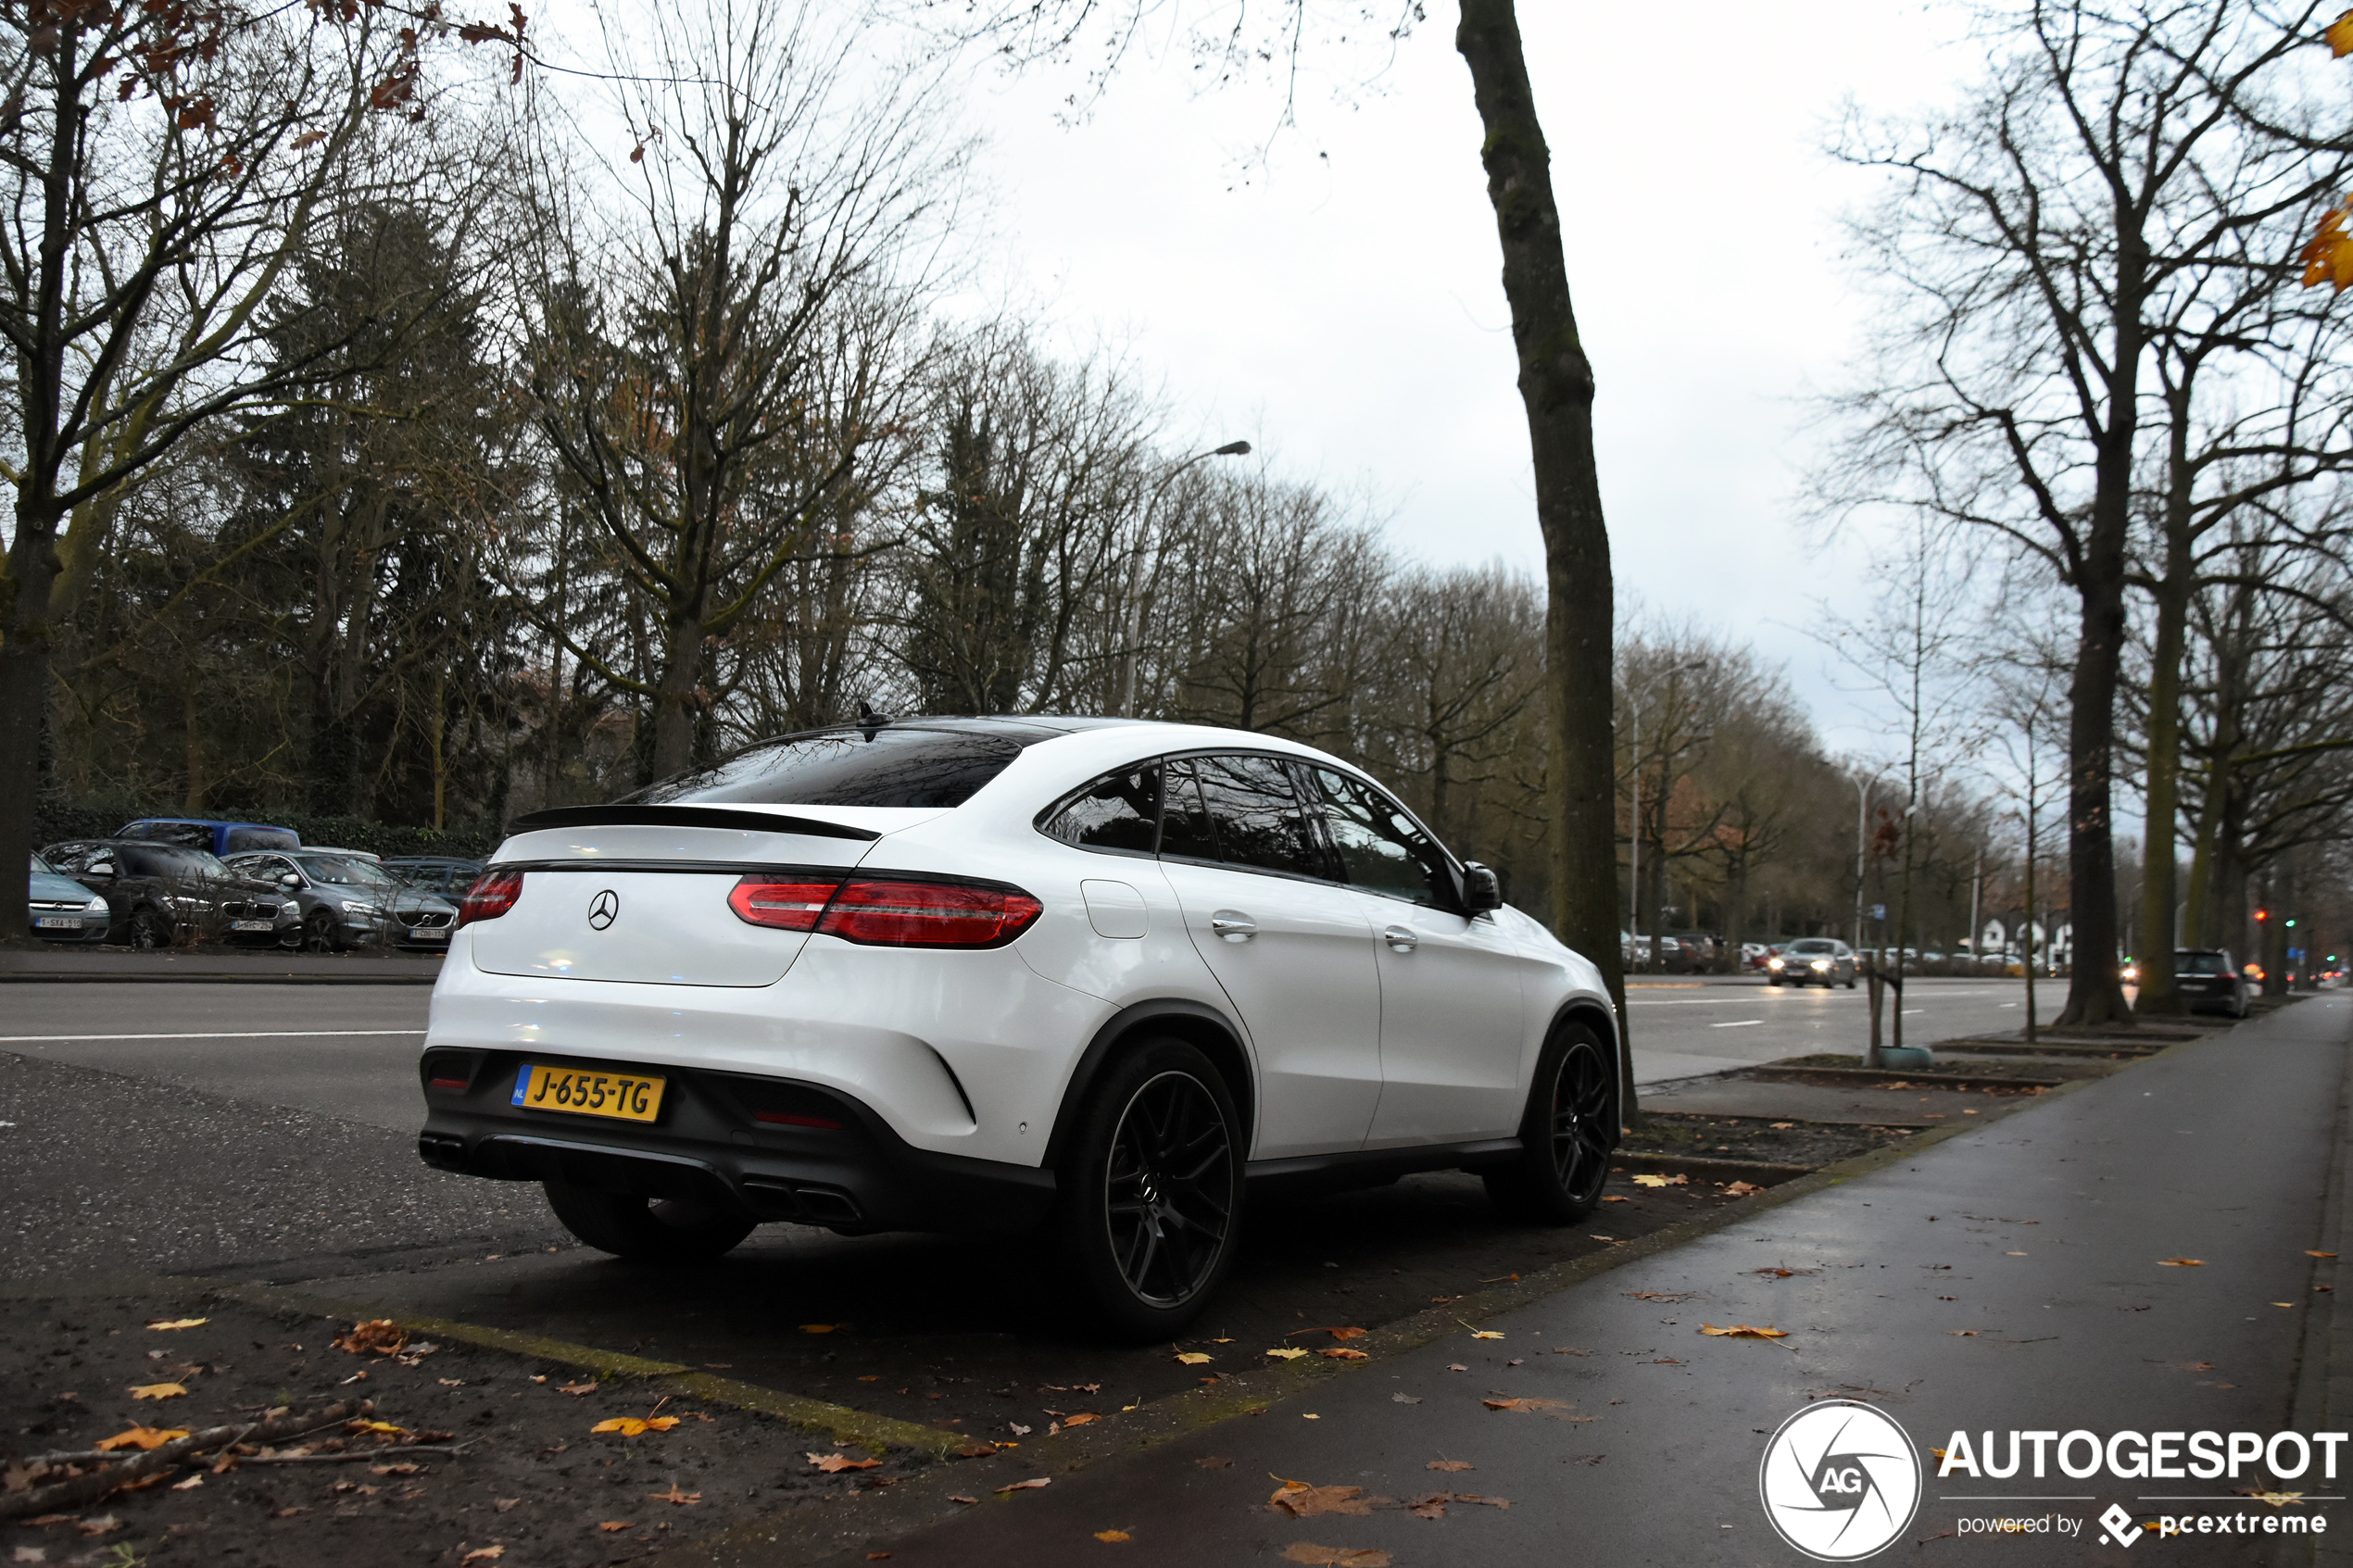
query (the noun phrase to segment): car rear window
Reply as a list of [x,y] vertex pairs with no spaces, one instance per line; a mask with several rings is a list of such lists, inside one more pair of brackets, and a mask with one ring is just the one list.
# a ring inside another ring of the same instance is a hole
[[964,802],[1004,770],[1023,749],[1021,742],[1000,734],[912,728],[849,729],[785,738],[758,745],[711,769],[665,781],[625,799],[628,804],[712,803],[855,806],[887,808],[952,808]]
[[2176,973],[2183,975],[2198,975],[2218,976],[2228,972],[2228,964],[2225,955],[2214,952],[2187,952],[2176,954]]
[[290,830],[263,827],[235,827],[227,832],[227,847],[230,852],[266,850],[289,850],[300,847],[299,836]]

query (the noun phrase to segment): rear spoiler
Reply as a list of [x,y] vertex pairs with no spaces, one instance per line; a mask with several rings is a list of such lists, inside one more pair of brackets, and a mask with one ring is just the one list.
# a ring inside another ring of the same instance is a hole
[[519,817],[507,826],[510,834],[560,828],[635,825],[712,828],[864,841],[876,841],[883,835],[874,830],[819,820],[763,812],[691,806],[623,804],[547,809]]

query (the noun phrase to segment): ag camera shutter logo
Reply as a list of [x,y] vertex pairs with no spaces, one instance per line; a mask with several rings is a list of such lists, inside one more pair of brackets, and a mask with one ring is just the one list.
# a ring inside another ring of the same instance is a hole
[[1759,1473],[1760,1499],[1769,1522],[1787,1545],[1815,1561],[1847,1563],[1873,1556],[1894,1542],[1909,1526],[1922,1498],[1923,1477],[1916,1449],[1899,1424],[1876,1408],[1852,1400],[1822,1400],[1787,1418],[1768,1442]]

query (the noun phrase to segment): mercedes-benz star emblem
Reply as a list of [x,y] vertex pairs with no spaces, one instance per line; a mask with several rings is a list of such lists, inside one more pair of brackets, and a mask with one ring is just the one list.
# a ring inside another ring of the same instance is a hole
[[617,918],[619,904],[618,895],[610,890],[604,890],[596,895],[589,907],[587,921],[592,929],[601,931],[610,927]]

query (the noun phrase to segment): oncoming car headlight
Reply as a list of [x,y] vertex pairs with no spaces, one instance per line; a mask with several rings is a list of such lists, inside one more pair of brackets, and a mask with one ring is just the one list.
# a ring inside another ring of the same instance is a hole
[[1774,957],[1768,960],[1768,967],[1771,969],[1778,970],[1784,968],[1784,960],[1779,957]]
[[1828,960],[1814,960],[1809,966],[1816,971],[1827,971],[1831,966]]

